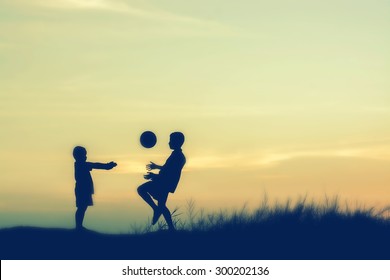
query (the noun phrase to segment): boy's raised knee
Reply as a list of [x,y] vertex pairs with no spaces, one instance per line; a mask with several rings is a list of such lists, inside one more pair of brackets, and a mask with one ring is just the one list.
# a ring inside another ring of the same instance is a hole
[[143,185],[142,185],[137,188],[137,192],[141,197],[144,193],[145,195],[145,189],[144,191]]

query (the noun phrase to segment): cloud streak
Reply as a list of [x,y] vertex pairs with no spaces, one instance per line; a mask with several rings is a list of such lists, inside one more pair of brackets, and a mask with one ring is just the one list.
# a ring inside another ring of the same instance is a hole
[[314,158],[318,159],[323,158],[361,158],[373,160],[390,160],[390,151],[389,146],[381,146],[383,147],[360,148],[346,148],[317,150],[306,150],[285,152],[281,151],[268,151],[255,153],[255,155],[251,154],[235,154],[219,156],[217,155],[199,156],[192,158],[188,161],[188,171],[192,171],[206,169],[216,169],[231,168],[239,170],[244,169],[272,168],[278,166],[284,162],[302,158]]
[[37,3],[43,7],[55,9],[70,10],[89,10],[106,11],[120,13],[144,19],[166,21],[170,21],[194,24],[202,25],[207,24],[219,25],[218,23],[206,20],[194,18],[189,16],[184,16],[175,14],[165,11],[158,9],[151,9],[139,8],[121,0],[41,0]]
[[[287,161],[306,158],[321,159],[325,159],[332,158],[336,159],[349,158],[351,159],[356,158],[372,160],[390,161],[390,146],[386,145],[381,146],[349,148],[345,147],[324,149],[281,151],[260,151],[253,153],[239,153],[219,155],[215,153],[201,154],[192,156],[188,154],[187,164],[182,172],[194,172],[202,170],[206,170],[225,169],[241,171],[243,170],[264,169],[274,168]],[[138,174],[142,174],[146,173],[145,166],[147,162],[144,158],[140,157],[129,160],[127,156],[120,155],[112,157],[118,162],[118,168],[115,169],[115,173],[122,174],[127,174],[131,173]],[[160,154],[156,154],[152,156],[158,162],[163,163],[166,157]]]

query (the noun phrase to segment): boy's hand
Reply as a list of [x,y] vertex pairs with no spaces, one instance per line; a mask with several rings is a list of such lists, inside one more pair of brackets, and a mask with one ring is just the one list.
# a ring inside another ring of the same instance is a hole
[[110,169],[111,169],[117,166],[117,163],[116,163],[112,161],[112,162],[109,163]]
[[146,165],[146,169],[149,171],[155,169],[157,169],[157,165],[153,162],[149,162],[151,163]]
[[157,175],[153,173],[149,172],[145,175],[144,174],[144,178],[148,180],[153,180]]

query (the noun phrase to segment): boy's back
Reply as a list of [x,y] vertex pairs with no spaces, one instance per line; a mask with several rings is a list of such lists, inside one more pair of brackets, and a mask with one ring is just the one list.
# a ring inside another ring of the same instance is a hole
[[173,151],[160,171],[158,177],[157,181],[162,184],[165,189],[169,192],[174,193],[176,189],[181,176],[181,172],[186,162],[186,159],[181,149],[178,149]]

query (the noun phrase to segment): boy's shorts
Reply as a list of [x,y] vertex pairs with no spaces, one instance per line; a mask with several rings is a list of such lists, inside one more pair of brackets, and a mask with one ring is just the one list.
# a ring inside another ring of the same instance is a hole
[[139,186],[139,189],[141,189],[144,191],[145,191],[151,195],[154,199],[158,201],[167,198],[169,192],[168,191],[164,191],[164,187],[161,185],[157,183],[152,181],[149,181]]
[[83,207],[92,206],[93,204],[92,194],[89,192],[84,191],[79,188],[76,187],[75,189],[76,203],[76,207]]

